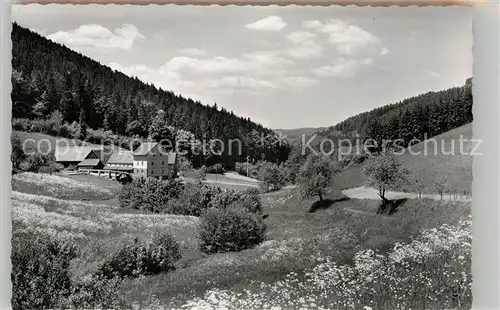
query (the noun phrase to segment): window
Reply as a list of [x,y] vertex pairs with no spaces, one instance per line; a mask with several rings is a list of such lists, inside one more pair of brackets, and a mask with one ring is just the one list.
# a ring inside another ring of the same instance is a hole
[[154,170],[151,170],[151,174],[153,175],[154,174]]
[[164,161],[162,159],[162,165],[164,165]]
[[154,162],[152,160],[151,165],[152,166],[154,166]]

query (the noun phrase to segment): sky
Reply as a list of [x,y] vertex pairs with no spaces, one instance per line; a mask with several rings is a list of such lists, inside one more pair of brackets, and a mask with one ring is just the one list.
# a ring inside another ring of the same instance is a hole
[[472,77],[472,7],[382,7],[330,6],[326,7],[300,6],[200,6],[152,5],[142,6],[120,5],[31,5],[13,5],[12,20],[116,70],[163,88],[210,105],[214,104],[271,128],[324,127],[334,125],[350,116],[423,93],[464,85],[466,77]]

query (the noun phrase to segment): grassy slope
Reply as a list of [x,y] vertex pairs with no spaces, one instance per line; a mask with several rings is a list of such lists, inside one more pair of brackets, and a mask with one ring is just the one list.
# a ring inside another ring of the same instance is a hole
[[[421,178],[424,182],[425,192],[434,192],[434,182],[438,176],[444,176],[447,180],[446,191],[452,191],[456,190],[462,192],[465,190],[470,192],[472,180],[472,157],[460,154],[460,148],[459,139],[462,134],[466,140],[472,138],[472,124],[467,124],[433,138],[438,142],[436,149],[433,143],[428,142],[426,155],[424,155],[425,142],[412,146],[412,152],[416,153],[420,151],[420,154],[413,155],[408,152],[399,157],[411,171],[413,175]],[[365,182],[362,170],[363,165],[355,167],[350,167],[337,176],[335,183],[338,188],[343,189],[364,186]],[[469,152],[474,145],[470,143],[465,143],[463,148],[465,152]],[[454,140],[455,155],[443,155],[452,149],[452,143]],[[411,186],[404,186],[402,190],[415,191],[417,190]]]
[[13,195],[13,220],[30,226],[48,230],[77,239],[82,248],[82,257],[76,260],[72,266],[73,276],[81,276],[96,269],[99,263],[133,238],[149,238],[154,231],[169,231],[180,242],[183,257],[178,263],[175,271],[133,280],[127,280],[123,285],[123,291],[139,300],[146,300],[150,294],[155,294],[162,303],[178,303],[194,294],[201,294],[206,290],[214,287],[225,288],[243,288],[249,286],[252,280],[269,281],[279,280],[288,271],[300,271],[315,264],[315,253],[324,253],[340,263],[349,262],[355,252],[364,248],[386,249],[394,242],[407,240],[410,235],[425,227],[434,227],[444,223],[452,224],[470,214],[469,204],[454,204],[423,200],[410,200],[393,216],[396,220],[374,215],[378,202],[369,200],[347,200],[333,188],[326,198],[337,201],[328,208],[311,213],[307,212],[315,199],[300,200],[292,187],[276,192],[262,195],[264,212],[269,215],[265,220],[268,227],[267,241],[256,248],[236,253],[224,253],[207,256],[197,249],[197,218],[186,216],[139,214],[128,213],[115,205],[59,199],[46,196],[52,192],[39,195],[20,193],[26,190],[21,185]]

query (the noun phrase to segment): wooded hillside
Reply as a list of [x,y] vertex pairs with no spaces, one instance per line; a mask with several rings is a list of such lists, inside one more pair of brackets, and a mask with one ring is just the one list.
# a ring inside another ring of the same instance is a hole
[[271,130],[246,118],[236,116],[233,112],[220,108],[215,104],[209,106],[166,90],[161,89],[111,69],[62,45],[55,43],[32,31],[14,23],[12,31],[12,64],[13,68],[12,85],[13,118],[46,119],[56,110],[60,112],[65,123],[78,122],[91,129],[102,129],[119,135],[148,137],[150,124],[160,109],[166,111],[163,117],[170,126],[191,132],[199,140],[219,139],[223,141],[239,138],[243,143],[243,154],[225,154],[220,158],[206,158],[202,161],[212,162],[221,161],[230,166],[236,161],[246,159],[247,155],[255,159],[265,158],[270,161],[280,161],[287,158],[287,147],[270,142],[265,145],[258,144],[259,136],[272,134]]

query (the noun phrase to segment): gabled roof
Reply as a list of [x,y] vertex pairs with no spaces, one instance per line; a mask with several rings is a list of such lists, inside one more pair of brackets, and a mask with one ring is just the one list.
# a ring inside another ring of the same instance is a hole
[[132,152],[124,149],[119,149],[114,151],[111,155],[111,156],[106,163],[107,164],[133,164],[133,156]]
[[98,159],[85,159],[76,166],[97,166],[101,161]]
[[56,145],[55,154],[56,162],[79,162],[83,161],[92,150],[98,150],[102,149],[102,146],[96,145],[88,145],[74,146],[60,145]]
[[134,155],[146,155],[159,143],[155,142],[143,142],[136,150],[131,153]]
[[93,150],[93,151],[101,161],[104,164],[106,164],[112,155],[113,153],[117,152],[116,150],[114,151],[110,148],[105,148],[101,150]]

